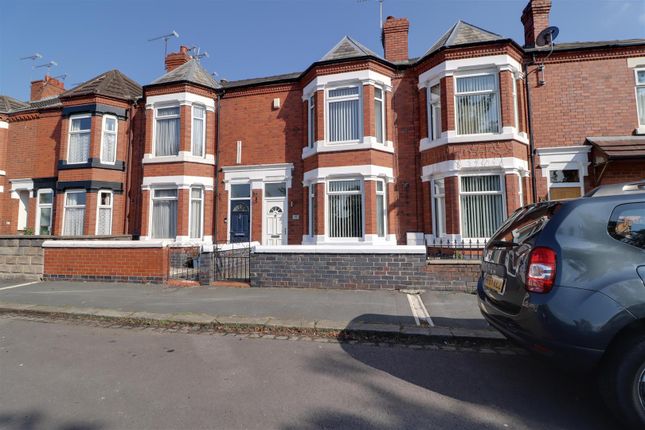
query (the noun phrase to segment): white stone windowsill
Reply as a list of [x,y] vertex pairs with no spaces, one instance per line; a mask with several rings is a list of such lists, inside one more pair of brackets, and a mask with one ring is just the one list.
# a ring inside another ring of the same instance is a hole
[[426,246],[388,245],[372,245],[368,246],[362,245],[340,244],[336,245],[326,244],[324,245],[293,245],[271,246],[256,246],[253,252],[260,253],[295,253],[318,254],[421,254],[425,255],[426,251]]
[[206,154],[206,157],[200,157],[192,155],[190,152],[184,151],[180,151],[178,156],[153,156],[153,154],[148,153],[144,155],[142,162],[144,164],[169,163],[187,162],[211,165],[215,165],[214,155],[210,154]]
[[45,240],[42,245],[45,248],[162,248],[167,246],[173,242],[172,240],[142,240],[138,241],[134,240],[93,240]]
[[502,131],[502,133],[478,134],[470,135],[457,135],[455,131],[444,132],[440,138],[433,140],[426,138],[420,139],[419,151],[423,151],[448,144],[463,143],[472,143],[507,140],[514,140],[527,145],[529,144],[528,136],[524,132],[518,133],[516,129],[512,127],[505,127]]
[[387,141],[384,143],[378,143],[375,137],[369,136],[365,136],[362,141],[342,143],[331,143],[325,140],[318,141],[314,143],[313,147],[305,147],[302,151],[302,159],[305,159],[316,154],[331,152],[350,151],[371,149],[389,153],[394,153],[394,149],[393,142]]

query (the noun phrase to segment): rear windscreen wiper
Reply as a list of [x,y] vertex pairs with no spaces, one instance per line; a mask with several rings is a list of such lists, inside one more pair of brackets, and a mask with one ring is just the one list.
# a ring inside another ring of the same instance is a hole
[[506,247],[510,248],[518,246],[520,246],[521,245],[515,242],[500,240],[493,240],[489,242],[488,241],[487,246],[502,247]]

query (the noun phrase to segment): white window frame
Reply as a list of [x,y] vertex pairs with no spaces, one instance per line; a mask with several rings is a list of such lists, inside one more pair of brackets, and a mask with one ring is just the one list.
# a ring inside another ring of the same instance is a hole
[[524,190],[523,177],[520,175],[518,175],[518,180],[519,186],[518,191],[519,189],[518,195],[519,193],[520,207],[522,207],[525,205],[524,196]]
[[[378,134],[375,129],[374,135],[375,133],[376,142],[381,144],[385,144],[387,140],[386,129],[386,92],[384,87],[375,84],[374,89],[374,101],[380,103],[381,113],[381,122],[382,138],[380,142],[378,139]],[[381,91],[381,96],[379,99],[376,95],[377,89]],[[375,107],[374,117],[375,119],[375,127],[376,125],[376,105]]]
[[[36,202],[36,216],[35,223],[34,234],[40,235],[40,227],[41,209],[51,208],[51,214],[49,226],[49,235],[53,234],[52,233],[53,221],[54,209],[55,195],[54,190],[50,188],[40,189],[37,191]],[[41,194],[52,194],[52,203],[44,204],[40,203],[40,198]]]
[[[197,239],[201,240],[204,236],[204,223],[205,201],[205,189],[200,186],[192,186],[188,189],[189,193],[189,197],[188,199],[189,203],[188,212],[189,226],[188,235],[190,239]],[[199,200],[201,209],[199,230],[200,234],[199,237],[192,237],[192,202],[195,200]],[[193,190],[200,190],[200,198],[195,198],[191,195]]]
[[[92,114],[77,114],[75,115],[71,115],[68,120],[68,132],[67,153],[66,160],[67,164],[83,164],[88,163],[89,159],[89,154],[91,154],[91,149],[92,141],[91,137],[92,123]],[[70,162],[70,156],[71,138],[72,134],[89,134],[90,138],[88,152],[88,159],[82,161]],[[72,131],[72,124],[74,119],[82,119],[85,118],[90,118],[90,129],[86,131]]]
[[[445,201],[445,177],[438,177],[432,179],[430,184],[431,188],[432,218],[432,222],[433,236],[436,238],[441,238],[446,237],[446,224]],[[443,199],[443,232],[439,232],[438,223],[439,220],[437,206],[437,200]],[[435,192],[436,187],[435,186],[436,181],[444,181],[444,192],[440,194]]]
[[[205,106],[198,104],[193,104],[191,107],[191,155],[196,157],[205,158],[206,154],[206,138],[207,116],[207,110]],[[202,154],[194,154],[194,131],[195,129],[194,124],[196,120],[202,121],[203,124],[202,129]],[[203,109],[203,118],[200,119],[195,117],[195,108]],[[181,128],[181,118],[180,120],[180,130]],[[181,108],[180,113],[181,115]]]
[[[365,194],[364,177],[349,176],[351,177],[336,177],[328,179],[325,182],[325,231],[325,237],[332,242],[353,242],[365,240]],[[329,223],[329,195],[347,195],[350,194],[361,194],[361,230],[362,236],[358,237],[331,237],[331,229]],[[329,192],[329,185],[331,182],[344,181],[352,181],[355,180],[360,182],[360,191],[346,192]]]
[[313,149],[315,141],[315,112],[316,108],[315,103],[315,94],[312,94],[308,99],[308,147]]
[[[179,205],[179,189],[177,186],[167,185],[158,185],[150,188],[149,207],[149,211],[148,236],[153,239],[152,233],[153,225],[154,203],[155,200],[166,200],[170,198],[165,197],[155,198],[155,191],[164,190],[175,190],[178,196],[173,200],[177,200],[177,222],[179,223],[180,210]],[[167,239],[171,239],[176,240],[177,235],[175,238],[164,238]],[[176,228],[176,233],[178,233],[178,224]]]
[[[176,103],[172,103],[168,104],[163,104],[155,105],[153,109],[153,114],[154,118],[153,125],[153,137],[152,146],[151,150],[152,152],[151,156],[155,158],[164,158],[177,157],[181,151],[181,106]],[[175,118],[179,119],[179,131],[178,153],[169,155],[157,155],[156,151],[157,141],[156,143],[157,133],[157,122],[159,118],[166,119],[173,119]],[[159,109],[166,109],[168,108],[178,108],[179,112],[177,115],[158,117],[158,113]]]
[[641,124],[640,119],[642,115],[645,118],[645,105],[641,106],[638,101],[638,88],[645,88],[645,81],[639,83],[638,77],[638,73],[641,72],[645,73],[645,67],[634,68],[635,86],[635,93],[637,109],[637,122],[639,125],[639,132],[645,132],[645,122]]
[[[585,194],[584,187],[584,180],[585,176],[583,170],[580,166],[569,166],[557,163],[553,163],[548,166],[547,173],[547,181],[548,199],[551,200],[551,188],[567,188],[580,187],[580,196],[583,196]],[[559,170],[574,170],[578,171],[578,175],[579,179],[578,182],[574,182],[554,183],[551,180],[551,172]]]
[[[358,143],[362,141],[364,136],[363,99],[363,85],[359,82],[354,82],[352,83],[336,84],[325,89],[325,126],[326,140],[329,145],[339,145],[351,143]],[[358,129],[359,133],[357,139],[344,141],[330,141],[330,113],[329,105],[332,103],[342,101],[355,100],[358,99]],[[331,98],[329,95],[330,91],[351,87],[356,87],[358,90],[357,94],[346,96],[340,96]]]
[[84,211],[83,224],[83,234],[79,235],[84,237],[86,219],[87,211],[87,189],[69,189],[64,192],[63,201],[62,233],[64,237],[68,235],[65,229],[66,224],[65,223],[67,208],[80,208],[81,206],[67,206],[67,195],[71,193],[84,193],[86,201],[85,200],[85,205],[82,206]]
[[518,87],[518,81],[515,76],[516,75],[512,75],[513,83],[512,91],[514,111],[514,126],[519,133],[519,110]]
[[[376,223],[377,231],[377,237],[384,238],[388,237],[388,211],[387,188],[387,183],[382,179],[377,179],[375,182],[376,196],[375,203],[378,202],[378,195],[383,197],[383,234],[381,235],[378,231],[378,218]],[[380,192],[378,189],[380,184],[382,185],[382,189]],[[374,215],[378,215],[377,211]]]
[[[106,235],[111,235],[114,221],[113,213],[114,201],[114,191],[102,189],[97,191],[96,211],[95,234],[99,236],[99,217],[100,209],[110,208],[110,220],[109,231]],[[110,194],[110,205],[101,205],[101,194]]]
[[[439,86],[441,91],[440,82],[436,82],[426,88],[427,114],[428,134],[428,138],[432,141],[439,139],[442,135],[441,124],[441,92],[438,97],[431,93],[433,87]],[[437,130],[435,126],[437,111],[439,112],[438,119],[439,129]]]
[[[114,165],[117,159],[118,137],[118,118],[114,115],[103,115],[102,121],[101,132],[101,140],[100,153],[99,155],[101,164],[105,164]],[[103,152],[105,141],[105,133],[109,134],[113,134],[115,136],[114,153],[114,160],[105,160],[103,157]],[[115,131],[107,131],[106,125],[107,119],[113,119],[115,122]]]
[[[499,88],[499,73],[497,69],[489,69],[475,72],[460,73],[456,73],[453,78],[454,91],[453,100],[454,106],[455,132],[457,136],[488,136],[501,133],[502,129],[501,106],[501,100]],[[458,97],[459,96],[468,95],[491,94],[491,93],[495,94],[497,98],[497,131],[482,133],[465,134],[459,133]],[[489,90],[463,93],[457,93],[457,79],[480,76],[486,76],[491,74],[494,78],[494,90]]]
[[[458,182],[458,193],[459,215],[459,226],[462,237],[461,236],[462,241],[466,240],[471,241],[476,240],[485,241],[489,239],[485,237],[466,237],[463,235],[462,226],[463,210],[461,202],[461,198],[462,194],[469,195],[502,195],[502,223],[507,217],[506,189],[505,184],[505,175],[503,172],[495,171],[484,171],[486,172],[469,173],[459,174],[457,178]],[[500,191],[488,191],[466,192],[462,192],[462,184],[461,177],[471,177],[473,176],[499,176],[500,180]]]

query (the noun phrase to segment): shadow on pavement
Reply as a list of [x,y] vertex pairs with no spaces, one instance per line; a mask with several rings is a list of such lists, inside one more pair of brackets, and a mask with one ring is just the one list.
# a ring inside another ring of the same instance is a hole
[[0,410],[0,429],[7,430],[98,430],[105,427],[101,424],[77,421],[69,421],[58,423],[53,419],[48,418],[45,414],[39,411],[31,410],[10,413]]

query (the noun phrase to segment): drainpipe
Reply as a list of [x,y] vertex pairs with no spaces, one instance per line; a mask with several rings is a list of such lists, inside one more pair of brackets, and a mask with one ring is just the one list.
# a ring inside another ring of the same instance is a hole
[[220,168],[219,164],[220,156],[220,121],[221,99],[224,95],[225,91],[223,88],[220,92],[216,94],[216,132],[215,141],[216,145],[215,162],[214,196],[214,214],[213,237],[214,243],[217,244],[218,220],[219,180],[219,172]]
[[129,217],[130,203],[130,191],[132,171],[131,161],[132,159],[132,151],[134,135],[133,126],[133,120],[134,116],[133,111],[135,105],[138,104],[139,100],[135,99],[129,108],[128,123],[128,148],[125,161],[126,177],[126,181],[124,193],[125,193],[125,209],[124,213],[125,217],[124,226],[124,234],[129,234],[130,221]]
[[525,63],[524,66],[525,86],[527,97],[527,124],[529,131],[530,170],[531,176],[531,186],[534,203],[537,203],[538,199],[537,192],[536,174],[535,163],[535,147],[532,120],[531,97],[531,91],[529,81],[529,76],[528,65],[535,65],[535,54],[530,63]]

